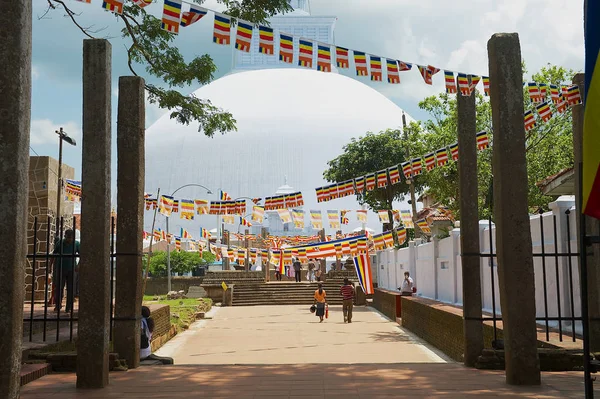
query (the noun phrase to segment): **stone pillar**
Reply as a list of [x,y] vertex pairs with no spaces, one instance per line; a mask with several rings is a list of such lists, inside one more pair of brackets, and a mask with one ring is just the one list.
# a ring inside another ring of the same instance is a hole
[[115,351],[126,361],[129,368],[139,367],[141,305],[142,301],[142,260],[143,204],[145,173],[145,148],[144,144],[145,128],[145,84],[143,79],[138,77],[120,77],[119,84],[117,135],[117,153],[118,157],[117,172],[117,212],[118,218],[116,252],[123,255],[117,257],[116,279],[115,316],[113,339]]
[[222,298],[222,306],[233,306],[233,296],[234,284],[230,284],[227,289],[223,291]]
[[540,368],[537,350],[535,295],[535,285],[530,224],[528,212],[528,191],[527,168],[525,152],[524,112],[523,97],[521,53],[518,34],[493,34],[488,43],[491,103],[494,135],[493,150],[494,200],[494,217],[496,225],[496,239],[499,281],[504,336],[506,377],[507,383],[517,385],[540,385]]
[[[588,310],[590,342],[590,352],[600,352],[600,245],[584,246],[578,241],[578,249],[581,253],[585,252],[587,259],[587,274],[586,279],[588,286]],[[584,104],[572,106],[573,143],[574,153],[574,172],[576,204],[577,212],[571,215],[576,216],[577,226],[577,238],[579,235],[580,217],[585,219],[586,236],[598,235],[600,231],[600,220],[580,214],[582,201],[581,195],[582,191],[580,178],[581,174],[581,164],[583,156],[583,136],[584,114]],[[585,76],[582,72],[573,77],[573,84],[578,85],[581,93],[582,99],[585,97]]]
[[32,0],[0,1],[1,38],[0,43],[0,53],[5,61],[0,68],[0,87],[2,91],[0,98],[0,190],[0,215],[3,225],[0,231],[2,245],[0,249],[0,287],[0,335],[2,341],[0,351],[0,397],[12,399],[19,397],[22,344],[22,327],[27,238],[27,218],[31,97],[32,11]]
[[459,93],[457,97],[458,131],[458,140],[459,158],[458,162],[459,182],[460,216],[460,246],[462,270],[463,307],[464,329],[464,364],[469,367],[474,367],[483,350],[482,301],[480,259],[478,255],[480,251],[479,232],[478,197],[477,148],[476,137],[476,95],[464,96]]
[[83,46],[83,121],[82,166],[81,246],[80,285],[80,302],[77,353],[77,388],[104,388],[108,383],[108,360],[110,317],[109,306],[110,294],[111,170],[111,44],[105,39],[85,39]]

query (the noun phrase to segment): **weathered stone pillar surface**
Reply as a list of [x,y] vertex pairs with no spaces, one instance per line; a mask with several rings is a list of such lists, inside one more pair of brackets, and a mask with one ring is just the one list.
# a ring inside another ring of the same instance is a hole
[[145,173],[145,148],[144,144],[145,130],[145,84],[143,79],[138,77],[119,77],[119,88],[117,135],[117,213],[118,217],[116,251],[121,255],[117,257],[116,272],[115,318],[113,335],[114,347],[120,357],[126,360],[129,368],[139,367],[141,306],[142,300],[142,260],[143,204]]
[[0,66],[0,192],[0,218],[3,224],[0,233],[0,260],[0,330],[0,397],[13,399],[19,396],[20,379],[24,282],[24,272],[26,263],[27,233],[27,216],[30,124],[31,110],[31,63],[32,41],[32,2],[28,0],[0,1],[0,54],[3,61]]
[[480,257],[476,255],[480,252],[479,229],[478,200],[477,150],[476,135],[476,112],[475,95],[465,96],[458,94],[457,99],[459,162],[458,160],[459,184],[460,212],[460,243],[462,271],[464,334],[464,361],[466,366],[474,367],[483,349],[483,328],[481,319],[482,315],[482,306]]
[[78,330],[77,361],[77,388],[102,388],[108,384],[108,348],[110,321],[109,307],[110,297],[110,251],[111,199],[111,45],[107,40],[99,39],[86,39],[83,43],[83,128],[82,153],[81,254],[80,277],[80,304]]
[[528,187],[525,151],[524,110],[523,99],[521,53],[518,33],[507,34],[494,34],[488,43],[491,100],[494,136],[493,151],[494,197],[494,216],[496,227],[496,239],[500,293],[504,335],[506,372],[506,379],[509,384],[522,385],[540,384],[540,368],[537,350],[535,295],[535,284],[532,251],[532,244],[528,211]]
[[[586,280],[588,284],[588,308],[590,335],[590,352],[600,352],[600,245],[583,246],[578,242],[578,250],[586,253],[587,261],[587,275]],[[582,189],[579,177],[581,173],[581,165],[583,154],[583,135],[584,113],[584,105],[580,104],[572,107],[573,138],[576,206],[578,211],[573,214],[577,219],[577,237],[579,237],[580,217],[585,219],[586,234],[590,236],[597,235],[600,230],[600,220],[580,214],[582,200],[581,195]],[[579,86],[582,98],[585,98],[585,74],[579,73],[573,77],[573,83]]]

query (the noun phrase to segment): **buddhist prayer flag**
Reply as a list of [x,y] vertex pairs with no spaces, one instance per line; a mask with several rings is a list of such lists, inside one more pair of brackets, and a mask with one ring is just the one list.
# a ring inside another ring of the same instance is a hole
[[242,226],[251,227],[252,227],[252,224],[248,221],[242,216],[240,216],[240,223]]
[[543,103],[536,106],[536,111],[537,109],[538,114],[544,122],[550,120],[552,116],[552,112],[550,107],[548,103],[547,102],[543,102]]
[[416,176],[421,174],[422,172],[423,162],[422,158],[416,158],[411,161],[412,172],[413,176]]
[[367,221],[367,210],[357,210],[357,219],[359,222],[366,223]]
[[370,55],[371,76],[371,80],[374,81],[382,81],[382,70],[381,57],[371,56]]
[[213,42],[217,44],[224,45],[230,45],[230,37],[231,19],[223,15],[215,14],[214,25],[213,38]]
[[292,211],[292,216],[295,228],[302,229],[304,228],[304,210],[296,209]]
[[445,148],[443,148],[438,150],[437,149],[436,154],[437,166],[443,166],[447,164],[448,160],[448,150]]
[[354,179],[355,187],[355,193],[358,194],[364,192],[365,186],[365,177],[363,176]]
[[556,104],[556,109],[559,114],[560,114],[564,113],[567,109],[568,105],[566,101],[561,99],[561,101],[560,102]]
[[393,248],[394,246],[394,240],[392,231],[388,231],[383,233],[383,240],[386,248]]
[[370,257],[365,253],[359,255],[353,258],[354,263],[359,282],[360,285],[366,295],[371,295],[374,293],[371,268]]
[[483,80],[484,94],[486,96],[490,96],[490,82],[489,77],[483,76],[482,79]]
[[487,133],[488,132],[483,131],[476,134],[476,138],[477,146],[478,150],[483,150],[489,147],[489,137]]
[[377,187],[379,188],[383,188],[387,186],[387,180],[388,182],[387,174],[387,170],[384,169],[377,172]]
[[399,165],[397,165],[392,167],[388,168],[389,178],[392,185],[399,183],[401,180]]
[[400,79],[398,67],[398,64],[396,60],[387,59],[386,61],[387,71],[387,75],[388,83],[394,84],[398,84],[400,83]]
[[396,229],[396,233],[399,245],[403,245],[406,241],[407,235],[407,231],[405,227],[400,227]]
[[319,187],[315,189],[316,191],[317,201],[318,203],[326,201],[325,200],[325,194],[324,187]]
[[277,209],[277,212],[282,222],[282,223],[286,224],[291,222],[292,221],[290,213],[290,211],[286,209]]
[[104,0],[102,6],[105,9],[120,15],[123,13],[123,6],[124,0]]
[[453,162],[458,160],[458,143],[457,143],[450,145],[449,148]]
[[386,210],[380,210],[376,213],[378,213],[379,219],[381,223],[390,223],[389,214],[390,213]]
[[[587,7],[586,11],[585,42],[586,55],[585,74],[585,95],[583,149],[583,180],[582,184],[583,206],[583,213],[600,220],[600,115],[598,111],[600,106],[600,4],[596,1],[585,1]],[[577,93],[580,99],[579,87]]]
[[403,175],[404,173],[406,179],[407,179],[411,178],[412,174],[412,166],[411,162],[405,162],[401,164],[403,172]]
[[426,170],[429,171],[435,168],[435,153],[430,153],[424,156],[425,162]]
[[567,101],[569,106],[573,106],[576,105],[581,104],[581,96],[579,88],[577,85],[573,85],[568,88],[567,97]]
[[426,66],[417,65],[420,73],[423,78],[425,83],[429,85],[432,85],[432,77],[440,71],[441,70],[437,68],[430,65]]
[[180,236],[185,239],[192,239],[192,237],[191,235],[186,229],[182,228],[180,230]]
[[164,4],[163,11],[161,27],[162,29],[175,34],[178,34],[179,30],[181,13],[182,4],[182,0],[164,0]]
[[450,71],[444,71],[446,93],[451,94],[457,93],[457,89],[455,80],[454,76],[454,72]]
[[400,213],[401,220],[405,228],[414,228],[414,225],[412,217],[411,212],[410,210],[401,210]]
[[536,125],[536,123],[534,115],[532,111],[530,110],[529,110],[525,112],[524,117],[524,121],[525,131],[528,131],[533,129]]
[[552,101],[554,104],[558,104],[561,100],[560,95],[560,91],[558,86],[556,85],[551,84],[550,87],[550,93]]
[[357,76],[368,76],[368,70],[367,63],[366,54],[363,52],[354,51],[354,59],[356,71]]
[[[186,27],[198,21],[202,18],[207,14],[207,10],[201,7],[195,6],[190,6],[190,10],[182,14],[180,23],[182,27]],[[146,1],[152,1],[150,0],[143,0]]]
[[421,219],[416,222],[417,226],[421,229],[422,232],[428,235],[432,234],[431,233],[431,230],[426,220],[425,219]]
[[349,225],[349,218],[346,216],[348,212],[351,212],[348,210],[341,210],[340,213],[340,218],[341,224],[347,225],[348,223]]
[[[135,4],[141,8],[143,8],[151,4],[152,2],[152,0],[133,0],[134,4]],[[91,0],[79,0],[77,1],[82,1],[87,3],[91,3]]]
[[398,61],[399,69],[399,71],[408,71],[412,69],[412,64],[401,61]]
[[328,210],[327,212],[329,224],[330,228],[335,229],[339,229],[340,225],[339,214],[337,210]]
[[252,220],[257,222],[260,224],[264,223],[263,222],[264,216],[265,211],[263,207],[255,205],[253,208],[252,216]]
[[317,56],[317,70],[324,72],[331,72],[331,51],[329,45],[324,45],[318,44],[317,47],[318,51]]
[[153,237],[154,241],[160,241],[161,239],[161,233],[160,229],[155,229],[153,233]]
[[279,57],[280,61],[285,63],[292,64],[293,62],[293,36],[281,33],[280,34],[280,52]]
[[312,68],[313,58],[313,45],[312,41],[301,39],[299,41],[299,58],[298,65],[303,67]]
[[186,199],[182,199],[181,202],[181,213],[180,217],[183,219],[192,220],[194,219],[194,201]]
[[545,101],[547,94],[548,85],[545,83],[538,83],[538,85],[540,93],[540,97],[542,101]]
[[366,185],[366,189],[367,191],[371,191],[375,189],[376,185],[376,178],[374,173],[370,174],[365,176]]
[[400,216],[400,211],[398,210],[392,210],[392,213],[394,222],[399,222],[401,221]]
[[470,75],[471,79],[471,84],[470,82],[469,89],[470,95],[473,93],[476,87],[481,79],[481,77],[476,75]]
[[231,198],[228,193],[222,190],[220,192],[220,197],[221,201],[227,201],[231,200]]
[[174,197],[162,195],[160,200],[159,207],[159,212],[165,216],[170,216],[172,211],[173,206],[173,202],[174,202],[173,198]]
[[458,73],[457,76],[458,85],[458,89],[460,90],[461,95],[465,96],[469,96],[470,94],[470,87],[468,78],[466,74],[462,73]]
[[240,21],[238,24],[236,37],[235,48],[243,52],[248,52],[250,51],[253,32],[253,26],[249,24]]
[[532,103],[536,103],[541,102],[541,97],[538,84],[535,82],[529,82],[528,84],[527,82],[528,92],[529,96]]
[[264,26],[259,26],[259,52],[263,54],[272,55],[274,54],[274,37],[273,28],[268,27]]
[[310,214],[311,224],[313,228],[319,230],[323,228],[321,211],[319,210],[310,210]]
[[336,47],[336,64],[338,68],[347,69],[349,68],[349,53],[347,48],[340,47]]
[[181,237],[175,237],[175,246],[177,251],[181,251]]

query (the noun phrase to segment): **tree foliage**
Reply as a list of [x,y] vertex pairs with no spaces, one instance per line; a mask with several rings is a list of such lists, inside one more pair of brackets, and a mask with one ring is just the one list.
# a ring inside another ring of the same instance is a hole
[[[148,75],[158,78],[165,83],[167,87],[146,83],[148,101],[170,111],[170,117],[179,123],[187,125],[194,122],[199,124],[198,130],[211,138],[216,132],[225,133],[236,130],[235,121],[233,115],[212,104],[209,99],[200,99],[191,94],[184,94],[182,89],[188,89],[192,86],[208,84],[212,80],[217,69],[211,57],[207,54],[195,56],[192,60],[186,61],[178,48],[172,44],[176,36],[161,29],[161,20],[150,14],[144,9],[127,1],[124,6],[122,15],[116,16],[123,24],[122,35],[129,43],[127,47],[128,66],[133,75],[140,76],[138,68],[143,67]],[[255,0],[251,1],[229,0],[217,0],[227,8],[225,13],[231,16],[233,25],[237,18],[255,23],[268,24],[268,18],[278,13],[282,13],[292,10],[287,0]],[[64,0],[48,0],[48,11],[62,9],[84,35],[93,39],[97,33],[79,23],[77,14],[71,10]],[[205,0],[192,0],[201,5]]]
[[[201,259],[198,251],[193,251],[189,252],[185,251],[175,251],[170,253],[170,261],[172,273],[179,274],[179,273],[183,274],[191,272],[200,266],[204,266],[215,261],[215,256],[210,252],[204,251]],[[152,276],[167,276],[167,255],[166,251],[157,251],[159,252],[154,252],[151,258],[149,270]]]

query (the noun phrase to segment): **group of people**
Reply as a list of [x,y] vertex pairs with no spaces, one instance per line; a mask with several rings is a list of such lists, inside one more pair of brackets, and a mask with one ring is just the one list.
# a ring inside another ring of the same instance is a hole
[[[322,272],[321,268],[321,264],[318,259],[308,263],[307,281],[312,282],[317,281],[317,282],[321,281]],[[296,282],[302,282],[302,264],[298,258],[292,258],[292,268]],[[277,270],[276,268],[275,275],[277,281],[282,281],[283,277],[278,268]],[[288,266],[286,266],[287,271]]]
[[[353,303],[355,295],[355,290],[354,285],[350,282],[348,278],[344,278],[344,283],[340,288],[340,295],[342,296],[343,304],[343,313],[344,323],[351,323],[352,319]],[[320,318],[320,322],[323,322],[328,307],[327,300],[327,294],[323,287],[322,283],[318,283],[318,288],[314,294],[315,315]]]

